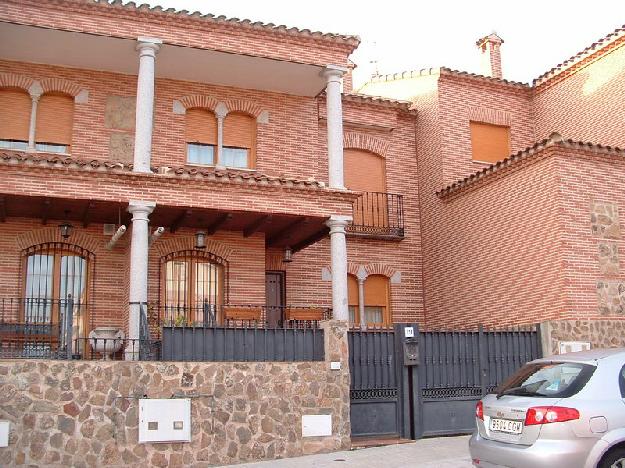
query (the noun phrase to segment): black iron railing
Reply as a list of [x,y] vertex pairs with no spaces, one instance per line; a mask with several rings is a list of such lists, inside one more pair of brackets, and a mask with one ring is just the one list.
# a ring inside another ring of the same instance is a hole
[[377,237],[404,238],[404,223],[403,196],[397,194],[378,192],[363,192],[358,199],[354,200],[352,210],[353,222],[348,228],[348,232],[352,234],[359,235]]
[[75,301],[70,298],[62,300],[40,299],[0,299],[0,358],[51,359],[158,360],[227,361],[231,360],[254,361],[307,361],[323,359],[323,332],[320,328],[320,321],[331,317],[331,309],[323,307],[300,306],[268,307],[263,305],[243,304],[212,305],[201,303],[190,306],[184,304],[132,303],[128,305],[128,316],[139,314],[139,336],[126,336],[126,330],[115,327],[105,330],[101,323],[97,328],[83,323],[83,315],[87,305]]

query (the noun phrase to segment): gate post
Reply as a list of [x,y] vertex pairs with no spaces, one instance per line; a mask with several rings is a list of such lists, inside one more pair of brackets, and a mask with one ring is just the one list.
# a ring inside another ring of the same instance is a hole
[[481,394],[482,398],[486,395],[486,391],[487,383],[486,385],[488,358],[487,345],[486,338],[484,332],[483,325],[480,324],[478,330],[478,360],[480,380]]
[[399,417],[400,437],[414,439],[421,437],[423,431],[421,421],[421,397],[419,373],[419,369],[422,362],[422,354],[419,339],[419,331],[418,324],[403,324],[399,323],[394,325],[395,331],[395,353],[397,357],[396,362],[399,396]]

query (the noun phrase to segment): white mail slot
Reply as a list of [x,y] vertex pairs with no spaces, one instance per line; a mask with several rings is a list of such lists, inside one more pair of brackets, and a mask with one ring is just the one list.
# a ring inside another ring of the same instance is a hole
[[191,442],[191,399],[139,399],[139,443],[148,443]]

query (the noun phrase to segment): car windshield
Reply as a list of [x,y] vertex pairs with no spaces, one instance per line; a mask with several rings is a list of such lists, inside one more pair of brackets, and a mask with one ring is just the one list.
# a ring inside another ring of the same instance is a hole
[[592,365],[568,362],[540,362],[526,365],[520,369],[499,387],[495,390],[498,398],[508,395],[535,397],[560,398],[570,397],[580,391],[590,378],[595,369]]

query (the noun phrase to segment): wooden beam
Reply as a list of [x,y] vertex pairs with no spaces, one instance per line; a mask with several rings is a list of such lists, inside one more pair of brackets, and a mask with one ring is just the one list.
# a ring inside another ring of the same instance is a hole
[[6,201],[5,196],[0,196],[0,222],[5,222],[6,220]]
[[89,201],[86,206],[82,216],[82,220],[83,228],[87,228],[89,226],[91,210],[96,206],[95,202],[91,201]]
[[212,223],[212,224],[207,227],[207,235],[209,236],[215,234],[215,233],[219,228],[233,217],[234,216],[230,213],[225,213],[221,215]]
[[277,243],[282,240],[287,239],[291,236],[293,230],[299,226],[308,223],[309,219],[306,217],[301,217],[292,222],[269,238],[267,239],[266,246],[271,247]]
[[180,227],[185,220],[191,216],[192,216],[192,210],[186,209],[188,210],[183,210],[176,218],[172,223],[170,226],[170,231],[171,233],[175,233]]
[[310,245],[311,245],[328,236],[330,229],[326,227],[316,233],[301,241],[290,247],[294,253],[299,251]]
[[46,226],[49,218],[51,204],[51,200],[48,198],[44,198],[43,203],[42,201],[41,214],[42,224]]
[[273,217],[272,215],[264,215],[254,221],[247,226],[243,231],[243,236],[247,238],[254,234],[261,228],[267,224],[271,224]]

